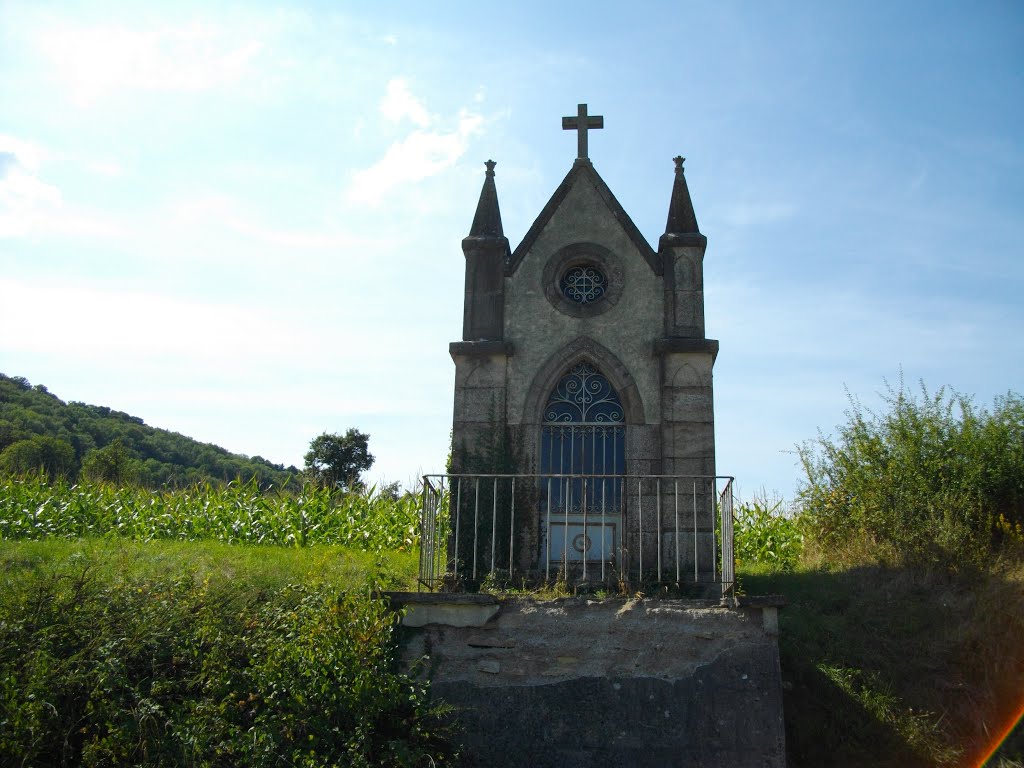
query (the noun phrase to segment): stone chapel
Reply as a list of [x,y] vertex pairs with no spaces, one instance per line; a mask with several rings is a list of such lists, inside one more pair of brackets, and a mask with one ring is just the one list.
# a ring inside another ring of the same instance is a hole
[[716,476],[712,370],[720,344],[705,333],[702,269],[707,240],[699,230],[681,158],[676,156],[665,229],[655,249],[648,243],[597,171],[588,154],[588,131],[603,127],[603,117],[587,116],[587,104],[580,104],[576,116],[563,118],[563,129],[577,131],[578,154],[564,178],[514,251],[503,231],[493,161],[487,161],[483,186],[469,235],[461,242],[465,258],[463,337],[449,346],[456,367],[451,477],[488,473],[521,476],[520,485],[535,489],[528,510],[521,501],[511,539],[517,553],[508,567],[544,572],[552,563],[609,564],[646,571],[692,571],[695,579],[714,581]]

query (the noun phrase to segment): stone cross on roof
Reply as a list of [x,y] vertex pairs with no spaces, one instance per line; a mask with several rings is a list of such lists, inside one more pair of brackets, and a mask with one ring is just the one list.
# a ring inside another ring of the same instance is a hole
[[588,129],[603,129],[603,116],[587,116],[587,104],[578,104],[578,112],[576,117],[562,117],[562,130],[577,130],[578,146],[578,159],[588,159]]

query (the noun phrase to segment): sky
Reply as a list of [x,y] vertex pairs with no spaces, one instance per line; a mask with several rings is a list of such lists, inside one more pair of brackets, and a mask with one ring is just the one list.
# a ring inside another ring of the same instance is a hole
[[887,385],[951,387],[984,405],[1024,386],[1024,9],[1020,2],[770,2],[266,3],[0,2],[0,372],[44,385],[61,399],[109,406],[226,449],[300,467],[312,437],[353,427],[368,433],[376,461],[367,479],[412,485],[421,473],[442,470],[448,450],[454,371],[447,344],[461,338],[464,261],[460,240],[468,233],[488,159],[493,159],[505,232],[514,249],[574,162],[577,136],[559,125],[583,101],[605,120],[588,144],[594,166],[652,245],[664,230],[676,154],[682,154],[700,229],[709,238],[705,264],[706,328],[721,344],[714,374],[718,472],[736,476],[740,495],[796,495],[802,477],[794,448],[843,424],[850,396],[875,409]]

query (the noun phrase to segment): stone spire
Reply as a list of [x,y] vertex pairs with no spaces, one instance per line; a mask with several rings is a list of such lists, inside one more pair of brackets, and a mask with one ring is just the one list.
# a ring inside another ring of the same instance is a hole
[[494,176],[495,161],[489,159],[485,164],[487,169],[484,182],[471,228],[469,237],[504,238]]
[[684,157],[678,156],[674,158],[676,168],[665,234],[698,234],[699,231],[683,168]]
[[503,232],[494,178],[494,161],[488,159],[485,179],[469,235],[461,241],[466,263],[464,306],[463,342],[502,341],[504,329],[504,282],[505,270],[510,254],[509,243]]

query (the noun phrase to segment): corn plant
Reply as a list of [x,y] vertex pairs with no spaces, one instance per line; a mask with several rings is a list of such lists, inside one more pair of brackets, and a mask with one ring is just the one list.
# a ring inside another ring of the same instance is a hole
[[404,551],[418,546],[420,500],[410,493],[396,500],[371,490],[357,493],[306,486],[297,495],[261,491],[255,481],[218,486],[203,484],[180,490],[152,490],[86,482],[73,485],[61,480],[51,483],[41,476],[0,479],[0,539],[76,538],[93,536],[120,537],[143,541],[154,539],[215,540],[230,543],[267,544],[303,547],[318,544],[344,545],[365,551]]
[[735,513],[735,556],[739,567],[754,565],[780,571],[789,571],[794,569],[798,562],[803,548],[803,536],[798,518],[784,514],[783,501],[779,499],[770,501],[764,498],[756,498],[752,501],[738,504]]

